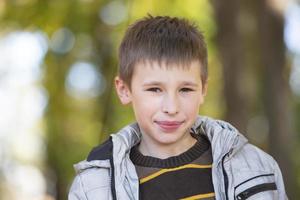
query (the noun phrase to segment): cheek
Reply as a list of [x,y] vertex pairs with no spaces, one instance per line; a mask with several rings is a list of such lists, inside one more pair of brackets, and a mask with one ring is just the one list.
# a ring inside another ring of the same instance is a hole
[[157,100],[149,98],[137,98],[132,103],[135,114],[141,118],[144,116],[149,116],[156,112],[158,108],[158,104],[159,104]]
[[181,103],[182,107],[182,111],[183,109],[187,114],[192,115],[197,115],[201,104],[201,98],[199,97],[195,97],[194,95],[194,97],[187,99],[189,100],[185,99],[184,100],[182,104]]

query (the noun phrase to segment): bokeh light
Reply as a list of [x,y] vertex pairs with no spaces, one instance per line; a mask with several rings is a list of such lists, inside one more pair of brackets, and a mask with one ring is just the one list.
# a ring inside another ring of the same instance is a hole
[[61,28],[54,32],[53,34],[50,41],[50,47],[53,52],[60,54],[64,54],[68,52],[73,48],[75,41],[75,37],[71,30],[70,30],[67,28]]
[[100,10],[99,15],[102,21],[107,24],[110,25],[117,25],[124,21],[126,19],[127,15],[127,9],[123,2],[115,0],[110,2]]
[[96,70],[96,68],[93,64],[86,62],[76,62],[76,63],[72,65],[68,74],[65,85],[68,93],[72,96],[76,98],[92,98],[102,94],[104,91],[106,86],[106,82],[105,79],[100,72]]

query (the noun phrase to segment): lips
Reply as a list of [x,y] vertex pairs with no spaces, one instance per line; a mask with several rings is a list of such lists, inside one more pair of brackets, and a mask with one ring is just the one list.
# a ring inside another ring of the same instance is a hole
[[183,122],[181,121],[156,121],[156,124],[165,132],[172,132],[176,130],[181,126]]

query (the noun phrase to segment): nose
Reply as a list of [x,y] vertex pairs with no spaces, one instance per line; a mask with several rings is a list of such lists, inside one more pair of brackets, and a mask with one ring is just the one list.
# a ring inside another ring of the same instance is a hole
[[179,110],[178,99],[179,98],[175,96],[177,95],[172,95],[166,94],[163,98],[162,107],[162,111],[167,114],[172,115],[177,114]]

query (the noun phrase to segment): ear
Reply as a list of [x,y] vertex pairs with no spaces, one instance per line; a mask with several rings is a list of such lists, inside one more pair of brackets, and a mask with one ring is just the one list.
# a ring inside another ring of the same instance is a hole
[[115,85],[116,91],[120,100],[123,105],[129,104],[131,101],[131,92],[127,84],[121,79],[117,76],[116,78],[115,76]]
[[208,82],[206,81],[203,86],[202,88],[202,92],[203,96],[206,96],[207,92],[208,84]]
[[207,80],[202,87],[201,102],[201,104],[203,104],[205,99],[205,97],[207,93],[207,91],[208,85]]

